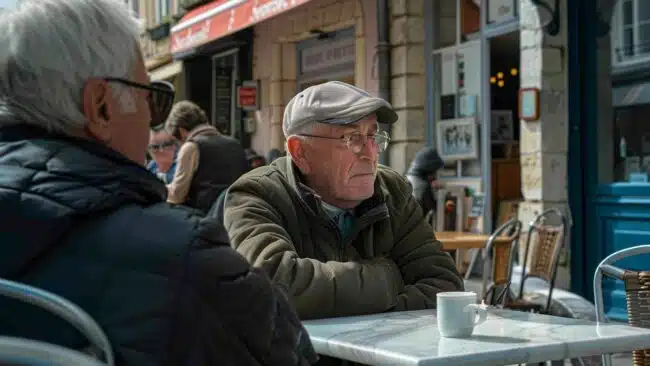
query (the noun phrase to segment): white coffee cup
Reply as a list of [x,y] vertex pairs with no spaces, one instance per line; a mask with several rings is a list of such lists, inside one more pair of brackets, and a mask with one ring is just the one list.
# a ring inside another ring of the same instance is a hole
[[439,331],[442,337],[457,338],[465,338],[471,336],[475,326],[485,321],[487,317],[487,306],[477,304],[477,294],[474,292],[441,292],[437,294],[437,322]]

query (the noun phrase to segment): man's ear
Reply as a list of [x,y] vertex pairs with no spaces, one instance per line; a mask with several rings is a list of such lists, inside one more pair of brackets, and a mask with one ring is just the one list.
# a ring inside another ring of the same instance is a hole
[[82,94],[82,101],[83,113],[86,118],[87,123],[86,127],[87,131],[90,135],[98,140],[106,142],[111,140],[111,131],[110,127],[111,111],[112,111],[110,93],[108,85],[106,81],[101,79],[89,79],[84,86]]
[[297,136],[289,136],[287,139],[287,152],[293,161],[297,166],[303,174],[309,174],[310,170],[310,166],[306,157],[305,145],[305,141],[301,137]]

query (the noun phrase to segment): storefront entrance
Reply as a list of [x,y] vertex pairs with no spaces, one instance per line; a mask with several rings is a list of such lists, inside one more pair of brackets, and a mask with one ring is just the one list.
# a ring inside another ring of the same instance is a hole
[[[645,38],[645,17],[650,17],[643,1],[619,1],[615,8],[609,33],[596,21],[601,15],[593,1],[576,1],[576,6],[570,10],[570,114],[569,188],[572,210],[579,213],[572,248],[572,290],[593,300],[593,277],[595,268],[602,259],[613,252],[633,246],[650,243],[650,126],[646,121],[650,106],[650,87],[648,76],[650,55]],[[605,280],[603,286],[605,311],[610,319],[623,320],[627,318],[625,293],[622,282]],[[627,269],[638,270],[647,269],[650,257],[641,256],[618,262],[617,266]]]
[[239,108],[236,108],[235,91],[239,82],[238,63],[239,48],[226,51],[217,54],[212,57],[212,76],[211,99],[211,121],[223,134],[238,137],[238,122],[241,118],[241,112]]
[[516,1],[498,12],[490,6],[482,9],[479,2],[460,0],[453,1],[435,0],[427,10],[431,24],[427,27],[431,33],[430,39],[430,82],[428,110],[430,127],[429,144],[436,147],[446,165],[439,173],[439,179],[445,186],[461,186],[472,193],[484,195],[482,217],[472,221],[472,225],[461,230],[489,232],[517,212],[517,205],[521,198],[518,109],[517,96],[520,85],[519,80],[520,48]]

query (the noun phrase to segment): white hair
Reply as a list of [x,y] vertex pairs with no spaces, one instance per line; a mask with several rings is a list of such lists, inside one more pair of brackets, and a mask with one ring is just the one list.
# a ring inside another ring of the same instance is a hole
[[[65,133],[73,133],[85,127],[86,119],[82,111],[82,102],[83,89],[88,79],[112,77],[128,78],[134,74],[138,53],[139,29],[137,19],[122,0],[25,0],[14,10],[0,12],[0,126],[19,123],[32,125]],[[110,83],[112,90],[122,96],[128,89],[116,83]]]

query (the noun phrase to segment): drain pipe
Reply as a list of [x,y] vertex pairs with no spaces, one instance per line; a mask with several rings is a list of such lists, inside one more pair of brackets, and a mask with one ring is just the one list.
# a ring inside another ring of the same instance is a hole
[[[389,9],[388,0],[377,0],[376,4],[377,10],[377,33],[376,58],[376,64],[379,92],[377,96],[391,103],[391,49],[390,40]],[[389,161],[387,151],[380,154],[380,160],[381,164],[388,165]],[[385,124],[380,127],[390,133],[390,125]]]

